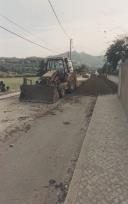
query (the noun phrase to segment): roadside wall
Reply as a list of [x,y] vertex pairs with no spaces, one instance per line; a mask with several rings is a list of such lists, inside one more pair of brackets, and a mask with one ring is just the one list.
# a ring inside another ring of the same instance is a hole
[[128,116],[128,61],[127,61],[121,65],[121,67],[119,77],[119,88],[118,93],[121,101]]
[[119,77],[114,75],[108,75],[107,78],[111,81],[112,81],[116,84],[118,85],[119,81]]

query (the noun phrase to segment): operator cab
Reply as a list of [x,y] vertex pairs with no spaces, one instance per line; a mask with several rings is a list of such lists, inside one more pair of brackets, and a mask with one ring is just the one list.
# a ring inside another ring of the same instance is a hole
[[61,58],[57,57],[59,58],[49,58],[47,61],[47,71],[51,71],[53,70],[58,71],[56,72],[60,75],[59,76],[63,82],[65,79],[66,79],[69,73],[73,72],[73,66],[71,60],[70,60],[67,58]]
[[47,61],[47,71],[55,70],[59,72],[68,73],[73,72],[73,68],[72,61],[67,58],[49,58]]

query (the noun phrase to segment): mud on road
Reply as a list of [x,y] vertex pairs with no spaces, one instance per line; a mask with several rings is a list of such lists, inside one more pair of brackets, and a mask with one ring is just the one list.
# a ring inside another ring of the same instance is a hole
[[39,118],[43,116],[56,107],[62,106],[61,105],[61,104],[68,100],[73,101],[77,101],[80,96],[96,96],[106,94],[113,94],[117,92],[117,85],[110,81],[106,79],[98,78],[94,77],[84,82],[79,86],[79,87],[73,95],[77,97],[67,96],[66,96],[64,100],[61,100],[57,103],[53,105],[42,104],[30,103],[23,103],[19,102],[18,96],[16,97],[11,98],[3,100],[0,100],[0,140],[1,142],[5,142],[9,140],[10,139],[14,138],[18,131],[19,132],[26,132],[30,129],[32,124],[31,123],[37,118]]
[[4,141],[4,146],[9,147],[0,154],[0,181],[1,185],[0,190],[0,204],[20,204],[24,203],[39,204],[48,204],[63,203],[67,193],[70,181],[72,177],[74,170],[85,135],[91,115],[96,99],[95,97],[90,97],[86,96],[82,97],[72,96],[68,96],[53,107],[53,106],[48,109],[48,107],[43,108],[41,113],[41,107],[39,112],[34,113],[33,117],[33,121],[29,121],[29,119],[23,118],[24,115],[20,116],[19,123],[22,123],[24,120],[31,125],[29,129],[20,131],[18,130],[12,134],[12,141],[10,137]]
[[[93,84],[90,78],[90,80],[82,84],[73,95],[68,95],[57,103],[53,105],[25,103],[19,103],[18,98],[14,98],[2,101],[0,101],[1,112],[0,117],[0,148],[1,146],[0,155],[0,204],[21,204],[25,203],[38,204],[60,204],[64,202],[80,151],[85,137],[86,133],[93,111],[96,101],[97,94],[92,94],[92,92],[94,85],[98,84],[99,90],[101,86],[106,81],[97,81],[98,79],[93,80]],[[107,83],[107,89],[109,94],[112,90],[113,86],[108,86],[108,80]],[[85,96],[89,94],[89,89],[92,96]],[[90,83],[90,87],[86,85]]]
[[16,97],[9,98],[5,100],[0,100],[0,144],[3,143],[9,143],[15,141],[20,135],[21,134],[25,133],[30,130],[31,127],[33,122],[38,118],[40,118],[53,111],[51,110],[53,109],[59,105],[59,102],[55,104],[51,105],[36,103],[28,103],[20,102],[18,96]]
[[115,83],[111,81],[106,78],[100,77],[96,77],[94,76],[92,77],[81,85],[76,92],[76,95],[82,95],[91,96],[106,95],[111,94],[115,94],[117,93],[117,89],[118,87],[116,83],[115,85]]

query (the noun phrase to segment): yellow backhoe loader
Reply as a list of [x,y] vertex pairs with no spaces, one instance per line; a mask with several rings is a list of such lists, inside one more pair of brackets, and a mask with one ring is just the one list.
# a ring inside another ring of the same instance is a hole
[[48,58],[47,61],[46,65],[45,72],[42,77],[40,77],[36,84],[32,84],[31,80],[29,80],[25,78],[24,79],[23,85],[21,85],[21,89],[20,100],[23,101],[41,102],[50,103],[54,103],[60,98],[64,97],[65,93],[68,92],[72,92],[76,89],[77,83],[77,79],[76,74],[73,67],[71,60],[67,59],[69,58],[58,57],[56,58]]

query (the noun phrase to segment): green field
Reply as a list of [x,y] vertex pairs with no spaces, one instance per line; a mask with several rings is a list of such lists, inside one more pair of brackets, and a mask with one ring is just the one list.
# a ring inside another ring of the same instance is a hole
[[[0,81],[4,81],[4,83],[7,84],[5,85],[10,87],[10,90],[15,91],[16,89],[16,91],[20,89],[20,86],[23,82],[23,77],[12,77],[8,78],[10,77],[6,77],[4,78],[0,78]],[[37,79],[37,77],[27,77],[27,78],[32,80],[33,82],[34,84]]]

